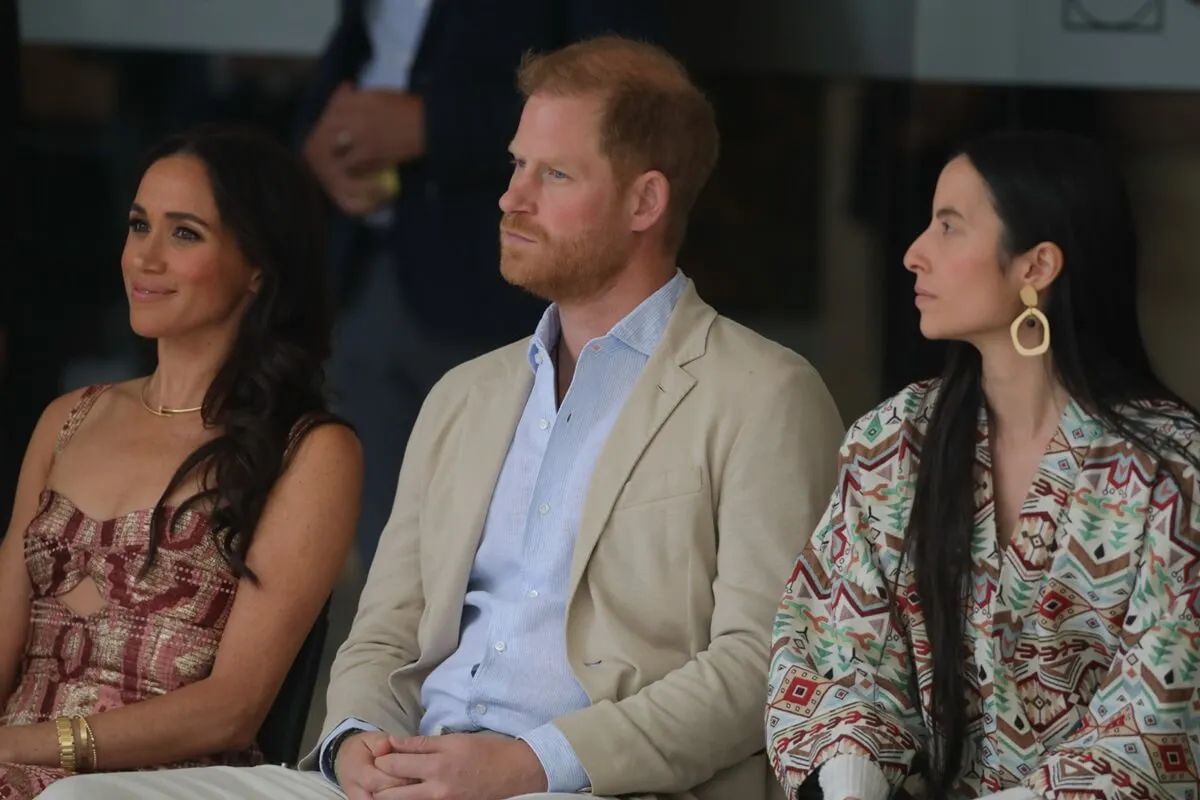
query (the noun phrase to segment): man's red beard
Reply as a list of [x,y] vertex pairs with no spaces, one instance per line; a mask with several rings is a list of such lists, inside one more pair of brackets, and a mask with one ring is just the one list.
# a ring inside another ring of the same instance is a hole
[[[628,243],[616,241],[615,235],[601,229],[584,232],[566,240],[552,238],[542,227],[522,216],[506,214],[500,223],[501,273],[508,282],[548,301],[558,303],[577,301],[595,296],[613,283],[625,267],[628,257]],[[527,243],[507,241],[506,233],[512,233],[533,241]]]

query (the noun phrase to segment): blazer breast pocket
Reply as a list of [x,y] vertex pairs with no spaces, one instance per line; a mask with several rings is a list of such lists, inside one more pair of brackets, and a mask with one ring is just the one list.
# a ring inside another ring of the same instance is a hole
[[631,478],[625,485],[616,502],[617,509],[643,505],[675,497],[700,493],[705,487],[705,472],[700,466],[693,466]]

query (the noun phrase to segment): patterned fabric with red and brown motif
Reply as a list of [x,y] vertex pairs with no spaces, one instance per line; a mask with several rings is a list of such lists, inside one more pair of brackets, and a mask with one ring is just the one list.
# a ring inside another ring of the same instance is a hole
[[[154,567],[144,579],[137,576],[146,558],[151,509],[136,510],[108,520],[92,519],[64,496],[49,490],[43,493],[37,513],[25,535],[24,550],[33,592],[30,632],[22,663],[20,682],[0,713],[0,726],[17,726],[49,721],[61,716],[90,715],[155,697],[203,679],[210,673],[239,582],[213,541],[208,515],[196,510],[177,514],[160,544]],[[31,798],[62,776],[61,770],[25,765],[0,764],[0,800]],[[56,599],[89,578],[106,601],[101,610],[81,617]],[[65,424],[57,446],[60,453],[105,386],[89,388]],[[259,750],[254,749],[168,766],[253,765],[262,762]]]
[[[1042,458],[1010,542],[1000,548],[996,528],[987,413],[980,410],[976,455],[976,518],[971,549],[974,566],[966,623],[969,738],[954,795],[966,799],[1020,785],[1058,800],[1197,800],[1200,796],[1200,485],[1195,470],[1176,453],[1157,457],[1104,427],[1072,400]],[[830,758],[845,753],[866,757],[880,767],[891,785],[921,795],[913,764],[927,751],[932,666],[921,601],[916,592],[911,563],[900,560],[921,450],[938,386],[915,384],[858,421],[849,431],[841,452],[838,484],[824,518],[795,565],[775,622],[766,721],[770,758],[789,797]],[[1200,453],[1200,440],[1162,406],[1141,405],[1124,409],[1191,453]]]

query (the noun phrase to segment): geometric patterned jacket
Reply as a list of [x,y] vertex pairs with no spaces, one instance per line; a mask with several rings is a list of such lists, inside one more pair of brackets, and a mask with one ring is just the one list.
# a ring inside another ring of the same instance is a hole
[[[969,737],[953,795],[967,799],[1021,785],[1047,799],[1200,800],[1200,479],[1189,464],[1170,452],[1160,460],[1104,428],[1071,400],[1037,471],[1009,545],[999,553],[994,513],[986,412],[981,409],[976,459],[976,519],[972,547],[974,565],[967,631]],[[766,716],[768,755],[789,797],[835,754],[857,754],[880,766],[893,791],[903,787],[919,798],[922,786],[909,772],[926,747],[931,666],[921,605],[907,561],[896,601],[890,599],[910,511],[917,466],[937,382],[914,384],[851,426],[840,453],[838,482],[826,514],[796,563],[775,620]],[[1198,437],[1145,405],[1126,411],[1157,426],[1193,452],[1200,452]]]

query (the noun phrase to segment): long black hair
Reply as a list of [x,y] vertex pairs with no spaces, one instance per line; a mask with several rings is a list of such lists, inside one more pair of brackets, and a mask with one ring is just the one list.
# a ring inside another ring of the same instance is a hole
[[[295,443],[316,425],[341,421],[328,412],[323,364],[330,351],[331,312],[326,303],[326,213],[321,191],[302,161],[281,144],[254,130],[228,126],[206,125],[166,139],[147,155],[146,166],[173,155],[196,158],[204,167],[222,226],[231,232],[245,260],[261,272],[259,287],[240,320],[231,347],[204,396],[201,413],[205,425],[220,432],[181,462],[153,511],[148,556],[142,575],[150,571],[166,528],[184,511],[202,505],[208,511],[218,546],[237,576],[258,582],[245,560],[263,509]],[[165,502],[191,475],[200,474],[201,488],[168,515]]]
[[[1002,265],[1042,242],[1055,242],[1063,253],[1062,270],[1050,289],[1044,310],[1054,337],[1053,370],[1073,399],[1109,429],[1156,455],[1170,450],[1200,469],[1196,456],[1162,428],[1128,412],[1129,406],[1153,401],[1157,412],[1195,431],[1197,411],[1165,386],[1153,369],[1140,332],[1136,304],[1137,238],[1128,195],[1117,170],[1097,143],[1072,135],[1048,132],[1004,132],[982,137],[959,150],[981,176],[1003,228],[999,256]],[[967,738],[965,625],[971,573],[971,540],[974,528],[975,458],[979,414],[984,405],[980,353],[968,343],[952,342],[921,452],[911,517],[906,534],[905,559],[910,559],[928,634],[933,675],[930,706],[932,745],[927,773],[933,798],[946,797],[961,767]]]

